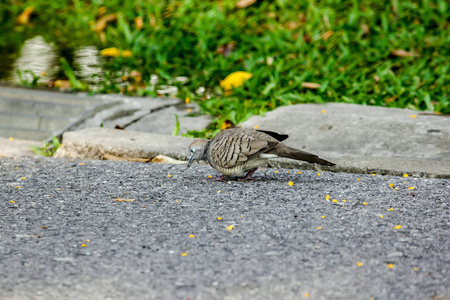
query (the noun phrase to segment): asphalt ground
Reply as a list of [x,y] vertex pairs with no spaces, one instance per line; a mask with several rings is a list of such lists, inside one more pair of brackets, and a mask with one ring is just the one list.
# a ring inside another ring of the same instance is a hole
[[257,170],[254,181],[206,182],[208,176],[220,175],[210,167],[195,165],[189,169],[182,165],[43,158],[1,158],[0,166],[0,299],[264,299],[449,299],[450,295],[450,180],[278,169]]

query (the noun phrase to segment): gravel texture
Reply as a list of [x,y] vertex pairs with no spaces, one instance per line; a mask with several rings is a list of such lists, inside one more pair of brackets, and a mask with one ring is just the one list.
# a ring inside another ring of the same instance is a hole
[[450,203],[450,180],[308,171],[277,169],[257,170],[254,181],[206,182],[207,175],[219,176],[211,167],[195,165],[187,170],[186,166],[105,161],[34,158],[9,159],[2,158],[0,165],[0,299],[261,299],[449,299],[450,295]]

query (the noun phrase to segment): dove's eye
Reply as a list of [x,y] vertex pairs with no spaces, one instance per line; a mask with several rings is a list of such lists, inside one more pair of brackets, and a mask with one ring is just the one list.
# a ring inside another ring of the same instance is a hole
[[192,149],[191,147],[190,152],[192,155],[195,151],[195,149],[193,148]]

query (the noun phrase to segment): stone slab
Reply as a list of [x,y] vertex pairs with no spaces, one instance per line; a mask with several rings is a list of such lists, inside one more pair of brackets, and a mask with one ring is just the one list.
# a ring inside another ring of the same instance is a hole
[[423,115],[417,111],[402,109],[364,106],[340,103],[329,103],[327,104],[309,104],[280,107],[262,117],[258,116],[253,117],[241,124],[242,127],[266,129],[288,134],[289,138],[284,142],[292,146],[330,158],[347,157],[367,157],[413,159],[438,160],[450,165],[450,120],[449,116],[429,115]]
[[79,131],[69,132],[64,133],[63,138],[63,144],[56,153],[55,157],[85,158],[90,159],[102,159],[104,154],[111,154],[117,156],[134,158],[138,157],[143,158],[152,158],[161,154],[177,159],[186,160],[188,153],[188,146],[195,139],[156,134],[121,130],[117,130],[106,128],[87,128]]
[[156,112],[148,115],[127,127],[127,130],[147,132],[162,134],[171,135],[176,126],[176,116],[177,114],[180,126],[178,135],[186,134],[190,130],[201,130],[209,126],[211,122],[211,117],[207,115],[199,115],[199,107],[195,104],[183,104],[181,105],[167,107]]
[[9,138],[0,138],[0,157],[12,157],[35,156],[39,156],[33,152],[29,147],[32,146],[36,146],[40,147],[43,143],[39,141],[30,140],[14,139],[10,140]]

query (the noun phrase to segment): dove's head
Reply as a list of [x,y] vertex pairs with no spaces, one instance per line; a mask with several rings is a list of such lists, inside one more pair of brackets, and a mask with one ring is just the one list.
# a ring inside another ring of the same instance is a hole
[[188,162],[187,167],[191,167],[190,166],[194,160],[202,160],[206,159],[206,151],[209,141],[205,139],[198,139],[191,143],[188,148],[189,154],[189,158]]

